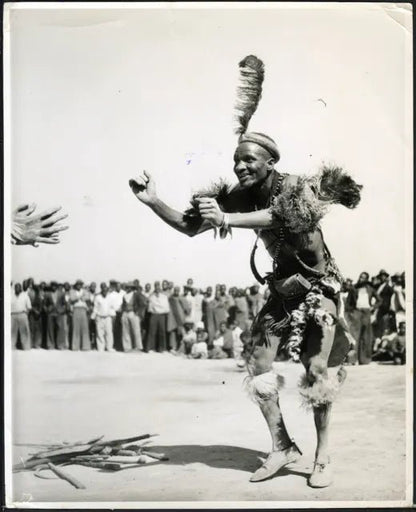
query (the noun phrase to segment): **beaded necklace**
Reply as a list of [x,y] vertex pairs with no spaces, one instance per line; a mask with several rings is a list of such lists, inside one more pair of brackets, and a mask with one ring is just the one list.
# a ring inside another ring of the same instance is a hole
[[[274,196],[275,197],[281,193],[283,180],[288,175],[286,174],[276,172],[274,176],[270,193],[267,203],[267,208],[270,208]],[[277,273],[278,262],[278,258],[284,238],[284,230],[283,226],[280,226],[275,240],[276,244],[273,256],[273,273]],[[261,284],[265,284],[266,280],[259,274],[255,265],[255,253],[258,246],[258,242],[262,229],[258,229],[257,232],[257,236],[250,257],[250,263],[251,269],[255,277]],[[258,209],[256,203],[255,210]]]

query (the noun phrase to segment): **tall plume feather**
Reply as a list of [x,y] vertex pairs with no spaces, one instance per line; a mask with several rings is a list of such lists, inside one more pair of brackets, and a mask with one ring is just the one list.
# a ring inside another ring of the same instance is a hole
[[239,64],[240,71],[239,84],[237,88],[237,101],[235,106],[236,120],[237,124],[235,130],[235,134],[242,134],[246,132],[251,118],[257,109],[262,93],[262,86],[264,78],[264,65],[262,61],[255,56],[249,55],[242,60]]

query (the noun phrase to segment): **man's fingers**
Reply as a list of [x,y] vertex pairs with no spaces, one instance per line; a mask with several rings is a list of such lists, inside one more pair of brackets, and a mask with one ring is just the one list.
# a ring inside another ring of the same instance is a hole
[[46,228],[42,228],[40,231],[40,235],[43,236],[48,235],[52,235],[55,233],[57,233],[68,229],[68,226],[51,226],[53,227]]
[[58,207],[54,207],[46,210],[31,218],[33,219],[30,220],[34,221],[38,221],[47,219],[53,215],[60,210],[63,207],[59,206]]
[[44,237],[40,236],[36,238],[35,243],[53,244],[57,244],[61,242],[60,241],[59,238],[49,237]]
[[19,205],[15,210],[15,213],[21,213],[28,209],[30,205],[28,204],[21,204],[23,205]]
[[143,192],[146,188],[146,184],[143,177],[137,177],[129,180],[129,185],[135,195],[136,193]]
[[202,214],[202,212],[215,212],[216,210],[216,208],[212,205],[201,205],[199,206],[199,210]]
[[31,203],[28,208],[26,212],[25,211],[26,216],[28,216],[32,214],[35,210],[37,206],[36,203]]
[[143,170],[143,174],[145,177],[148,183],[151,179],[152,181],[152,175],[148,172],[145,170]]
[[43,228],[47,228],[68,217],[68,214],[62,214],[64,215],[53,216],[46,219],[42,222],[42,226]]
[[217,204],[216,200],[214,198],[206,197],[196,197],[195,200],[201,204]]
[[22,213],[27,216],[31,214],[36,208],[36,203],[30,203],[32,204],[27,203],[25,204],[19,205],[14,211],[14,215]]

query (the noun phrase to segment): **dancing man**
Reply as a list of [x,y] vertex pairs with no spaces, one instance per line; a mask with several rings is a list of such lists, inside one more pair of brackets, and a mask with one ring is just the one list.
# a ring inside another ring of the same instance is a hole
[[342,278],[325,244],[319,223],[330,204],[341,204],[352,209],[359,203],[361,186],[357,185],[340,167],[324,167],[314,176],[294,176],[279,172],[274,169],[280,158],[279,150],[273,139],[266,135],[248,131],[248,124],[260,101],[264,71],[264,64],[252,55],[240,61],[240,85],[238,89],[237,115],[239,140],[234,156],[234,172],[239,183],[232,187],[223,181],[193,195],[190,208],[184,212],[175,211],[158,197],[154,180],[147,171],[128,182],[135,196],[171,227],[189,236],[194,236],[210,229],[219,230],[222,239],[234,228],[253,229],[264,243],[273,260],[273,270],[263,279],[255,268],[254,255],[257,245],[256,241],[250,262],[256,278],[261,282],[267,282],[270,290],[269,299],[253,322],[249,347],[245,349],[248,372],[247,387],[252,397],[258,404],[270,430],[272,441],[272,450],[262,466],[251,476],[250,481],[255,482],[270,478],[286,465],[299,459],[301,452],[287,431],[279,404],[279,391],[284,381],[276,372],[273,363],[278,352],[303,363],[307,374],[299,386],[304,402],[313,409],[317,438],[314,468],[308,482],[311,487],[325,487],[333,483],[328,448],[328,431],[331,405],[346,375],[342,365],[349,348],[349,342],[345,332],[345,322],[338,322],[338,298]]

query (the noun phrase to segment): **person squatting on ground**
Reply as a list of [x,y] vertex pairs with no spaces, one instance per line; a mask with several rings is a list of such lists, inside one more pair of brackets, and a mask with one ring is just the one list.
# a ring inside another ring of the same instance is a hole
[[[342,364],[350,344],[345,332],[345,323],[337,322],[337,297],[341,286],[342,278],[325,244],[319,223],[330,204],[341,204],[352,209],[359,203],[361,186],[356,184],[341,168],[324,166],[315,176],[294,176],[277,172],[274,168],[280,157],[276,143],[267,135],[247,131],[248,123],[258,104],[264,72],[263,63],[252,55],[240,62],[241,84],[238,90],[237,115],[239,140],[234,156],[234,172],[239,182],[233,188],[223,181],[194,195],[189,209],[182,213],[171,208],[158,197],[154,180],[148,172],[130,180],[129,184],[135,196],[171,227],[192,237],[213,228],[224,238],[232,228],[254,229],[273,259],[273,270],[266,278],[270,291],[268,301],[254,320],[251,331],[251,341],[245,351],[249,373],[247,387],[260,408],[269,428],[272,439],[272,451],[264,463],[250,478],[254,482],[264,480],[276,474],[282,467],[297,460],[302,453],[287,432],[279,404],[279,389],[283,381],[272,367],[277,352],[286,351],[288,355],[302,362],[307,371],[300,390],[305,402],[312,407],[317,434],[317,443],[314,468],[308,483],[315,488],[331,485],[332,479],[328,449],[328,434],[331,405],[346,374]],[[262,281],[255,267],[253,254],[251,260],[253,272]],[[339,370],[330,376],[329,369]]]

